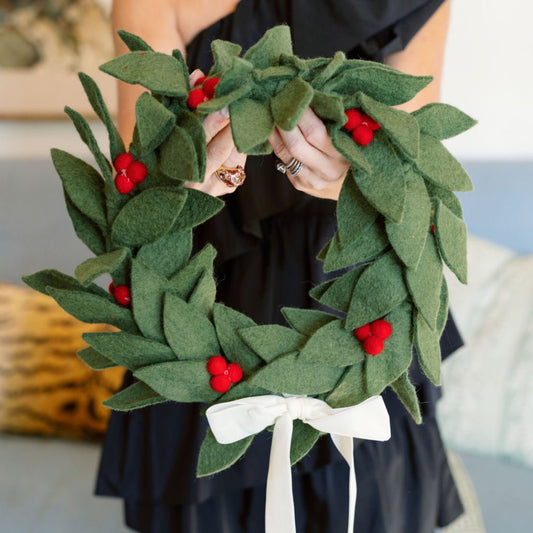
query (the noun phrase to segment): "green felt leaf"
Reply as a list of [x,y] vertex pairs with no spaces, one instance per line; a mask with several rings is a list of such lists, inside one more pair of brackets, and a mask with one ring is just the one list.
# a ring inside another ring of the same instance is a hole
[[82,322],[91,323],[103,323],[112,325],[124,331],[132,333],[137,333],[138,329],[135,323],[130,309],[118,305],[112,302],[107,298],[95,294],[68,289],[60,289],[49,287],[48,292],[64,310]]
[[91,77],[81,71],[78,75],[90,103],[94,111],[106,127],[108,133],[111,157],[113,162],[118,155],[126,152],[124,144],[116,126],[113,121],[104,100],[100,90],[97,85]]
[[80,211],[69,198],[65,190],[65,200],[67,211],[71,219],[75,232],[78,237],[94,254],[99,255],[105,253],[106,249],[106,244],[104,235],[98,225]]
[[199,179],[203,180],[203,176],[205,176],[206,166],[206,141],[205,132],[200,118],[190,111],[183,111],[178,118],[177,125],[187,131],[194,146],[196,154],[196,159]]
[[138,36],[128,32],[124,30],[118,30],[117,33],[126,46],[127,46],[131,52],[138,51],[154,51],[143,39]]
[[310,106],[315,114],[324,121],[332,121],[336,126],[341,126],[345,123],[346,119],[343,102],[341,96],[326,93],[315,90]]
[[326,324],[337,318],[333,315],[318,310],[310,309],[304,309],[284,307],[280,310],[291,327],[303,335],[308,336],[312,335],[317,330]]
[[355,240],[374,222],[377,217],[377,212],[365,199],[361,194],[355,182],[354,177],[353,170],[351,169],[345,179],[340,194],[336,211],[340,243],[345,246]]
[[415,334],[415,345],[420,366],[427,377],[437,386],[441,385],[441,360],[440,337],[439,332],[430,328],[426,321],[420,313],[416,313],[416,317],[414,322]]
[[89,148],[94,157],[103,176],[109,181],[113,179],[111,166],[109,162],[101,151],[89,125],[81,114],[67,106],[66,105],[65,110],[66,113],[72,121],[76,129],[82,140]]
[[297,353],[290,353],[277,358],[272,361],[266,366],[257,371],[249,380],[250,383],[258,386],[277,394],[315,395],[328,392],[334,387],[343,372],[342,368],[306,364],[298,362]]
[[168,289],[176,295],[185,300],[189,297],[198,280],[205,270],[212,270],[214,258],[217,252],[212,245],[208,244],[199,252],[180,270],[171,278],[168,284]]
[[132,370],[148,365],[163,362],[171,361],[176,359],[171,349],[165,345],[140,336],[121,332],[105,333],[85,333],[81,336],[91,347],[104,356],[118,365],[126,368]]
[[201,313],[193,306],[171,293],[166,293],[164,300],[164,332],[169,345],[180,360],[191,360],[195,359],[206,360],[209,356],[220,354],[220,350],[214,326],[205,315]]
[[340,277],[314,288],[309,293],[309,295],[324,305],[342,312],[347,312],[349,308],[352,295],[355,285],[363,271],[363,267],[358,267],[349,271]]
[[78,357],[86,364],[91,368],[95,370],[103,370],[107,368],[115,367],[116,365],[113,361],[101,354],[91,347],[87,347],[77,352]]
[[272,153],[273,151],[272,147],[269,142],[265,142],[255,146],[249,149],[247,152],[248,155],[268,155]]
[[214,62],[213,66],[210,72],[211,75],[215,74],[219,74],[231,68],[233,61],[240,53],[242,48],[240,45],[226,41],[217,39],[211,42],[211,51],[213,56]]
[[132,305],[134,318],[141,332],[148,338],[161,342],[165,342],[162,320],[163,316],[163,295],[167,288],[167,279],[155,270],[147,266],[137,259],[132,261],[131,276]]
[[175,180],[196,182],[203,181],[204,175],[200,176],[198,172],[199,171],[195,147],[191,137],[184,128],[179,127],[175,127],[159,149],[159,170],[167,177]]
[[293,428],[290,453],[291,465],[295,464],[308,454],[314,446],[320,436],[320,432],[308,424],[304,423],[302,420],[296,419],[293,423]]
[[395,392],[405,407],[417,424],[422,424],[422,417],[420,409],[420,406],[414,385],[410,381],[407,372],[404,372],[397,380],[391,383],[391,387]]
[[407,303],[395,308],[391,313],[386,316],[386,320],[392,325],[393,331],[391,336],[385,342],[384,350],[379,354],[375,356],[367,355],[365,363],[365,380],[367,392],[371,396],[379,394],[391,383],[395,381],[406,371],[410,364],[412,359],[412,325],[411,306]]
[[437,199],[443,202],[443,203],[453,214],[461,219],[463,218],[463,212],[461,204],[458,198],[454,193],[443,188],[426,181],[426,187],[430,196],[433,201]]
[[355,286],[346,320],[346,327],[350,329],[356,328],[382,317],[396,307],[405,300],[407,293],[402,273],[402,267],[393,253],[389,252],[374,262],[365,267]]
[[212,271],[205,270],[198,280],[197,283],[187,301],[200,312],[208,316],[212,316],[212,310],[216,295],[216,286]]
[[269,393],[269,391],[256,386],[246,381],[242,381],[235,385],[232,385],[229,391],[225,393],[220,397],[216,403],[227,402],[244,398],[255,396],[265,395]]
[[178,361],[161,363],[143,367],[134,372],[135,377],[146,384],[162,396],[170,400],[178,402],[212,402],[219,396],[210,386],[210,376],[207,371],[206,366],[206,361]]
[[271,101],[271,108],[275,123],[284,130],[289,131],[295,128],[306,110],[312,101],[314,92],[311,86],[299,77],[296,77],[285,85],[285,87],[274,96]]
[[323,67],[321,71],[313,80],[313,86],[319,88],[320,88],[336,74],[339,70],[345,63],[346,59],[346,55],[341,51],[337,51],[334,55],[332,59]]
[[327,251],[324,263],[324,272],[329,272],[348,267],[360,262],[365,262],[380,255],[389,245],[382,223],[377,223],[369,226],[363,234],[356,240],[344,247],[341,244],[338,231],[334,235]]
[[175,115],[170,111],[155,98],[148,93],[143,93],[138,98],[135,106],[136,124],[138,135],[138,139],[143,152],[151,152],[161,145],[175,127],[176,119]]
[[297,72],[293,67],[284,65],[278,66],[270,66],[263,69],[257,69],[253,71],[253,79],[261,85],[261,89],[265,89],[269,82],[277,82],[293,78]]
[[399,105],[410,100],[433,80],[430,76],[414,76],[406,74],[389,67],[368,61],[369,62],[360,62],[358,67],[347,70],[330,80],[325,86],[324,90],[333,90],[342,94],[353,95],[360,91],[385,104],[391,106]]
[[448,266],[461,282],[467,284],[467,231],[466,226],[462,219],[458,217],[449,209],[441,201],[437,200],[435,215],[435,233],[440,254]]
[[118,214],[113,223],[111,234],[112,240],[119,245],[134,246],[154,242],[170,230],[178,217],[186,199],[187,193],[182,190],[176,190],[160,187],[155,187],[143,191],[129,200]]
[[76,267],[75,275],[79,282],[84,286],[88,286],[91,282],[105,273],[112,273],[119,268],[129,255],[129,248],[120,248],[113,251],[87,260]]
[[333,408],[338,408],[347,407],[358,404],[367,399],[369,396],[366,391],[364,368],[364,362],[360,362],[347,368],[335,387],[326,398],[326,402]]
[[308,341],[302,349],[298,360],[303,363],[314,364],[322,364],[330,366],[343,367],[349,366],[358,363],[364,359],[365,355],[360,343],[354,336],[353,331],[344,329],[344,321],[339,320],[335,320],[323,326],[310,337]]
[[424,180],[415,173],[411,171],[408,175],[406,182],[406,199],[403,220],[399,223],[395,223],[389,220],[385,221],[387,235],[396,253],[405,265],[411,268],[416,268],[422,254],[430,225],[431,209],[431,203],[425,185]]
[[394,149],[382,131],[378,130],[375,134],[371,143],[364,147],[364,152],[371,166],[371,173],[355,172],[355,179],[357,186],[368,202],[376,208],[383,215],[394,222],[401,222],[404,212],[406,189],[405,178],[400,160],[396,155]]
[[420,155],[415,164],[419,170],[427,180],[436,185],[451,191],[472,191],[473,187],[472,183],[468,175],[462,166],[438,140],[426,134],[421,134],[420,141]]
[[362,172],[371,173],[371,168],[369,162],[362,149],[357,145],[346,131],[333,128],[328,128],[331,138],[333,144],[340,154],[344,156],[349,161],[352,166],[356,167],[356,173]]
[[443,278],[440,296],[440,304],[439,313],[437,319],[437,326],[436,331],[438,332],[439,338],[441,337],[447,322],[449,309],[449,296],[446,278],[443,275]]
[[246,51],[243,58],[253,63],[255,68],[266,68],[277,62],[281,54],[292,54],[292,43],[289,26],[283,25],[279,25],[267,30],[261,39]]
[[415,305],[433,330],[436,328],[436,322],[440,304],[440,296],[443,274],[442,263],[436,247],[434,239],[428,235],[422,255],[416,270],[411,268],[406,269],[406,282],[411,296]]
[[362,93],[359,95],[361,106],[365,112],[377,121],[393,143],[410,158],[414,159],[418,157],[419,149],[419,128],[417,120],[407,112],[397,109],[392,108]]
[[279,356],[300,349],[303,345],[305,341],[305,337],[298,332],[286,327],[273,324],[275,325],[264,325],[242,328],[238,330],[238,334],[247,345],[265,361],[270,362]]
[[107,220],[105,206],[104,183],[101,177],[95,169],[83,161],[61,150],[56,149],[52,149],[51,153],[54,166],[60,177],[67,195],[77,209],[97,224],[102,230],[106,231],[107,227]]
[[209,429],[199,451],[196,475],[200,478],[215,474],[233,465],[236,461],[242,457],[250,445],[254,437],[253,435],[236,442],[228,444],[222,444],[218,443],[210,429]]
[[[192,248],[192,232],[189,230],[181,231],[177,231],[173,228],[172,230],[153,242],[141,246],[137,254],[137,259],[163,276],[168,278],[174,274],[184,265],[189,258]],[[190,189],[186,198],[189,199],[191,191]]]
[[430,103],[421,108],[413,113],[418,122],[422,132],[441,140],[453,137],[473,127],[477,122],[469,116],[458,109],[450,105],[442,103]]
[[252,90],[253,81],[252,74],[254,67],[252,63],[240,57],[233,57],[231,64],[231,69],[222,77],[217,85],[215,97],[211,100],[200,105],[197,109],[203,112],[210,112],[221,109],[220,104],[227,105],[233,101],[245,96]]
[[23,276],[22,279],[28,286],[35,290],[48,295],[48,288],[61,289],[68,291],[75,291],[91,293],[111,300],[111,298],[105,290],[94,284],[85,287],[79,283],[76,279],[53,269],[46,269],[31,275]]
[[179,61],[175,58],[166,54],[147,50],[131,52],[116,58],[100,66],[102,71],[129,84],[139,84],[153,92],[168,96],[187,96],[187,82],[183,75],[182,69]]
[[211,218],[224,208],[225,204],[222,200],[206,193],[189,188],[187,191],[187,197],[179,216],[173,228],[173,231],[181,231],[190,229],[204,223],[207,220]]
[[262,102],[248,98],[243,98],[232,103],[229,107],[233,137],[237,150],[242,153],[247,153],[250,149],[267,141],[274,128],[274,120],[267,102]]
[[136,382],[103,402],[106,407],[119,411],[128,411],[166,402],[167,400],[145,384],[141,382]]
[[177,48],[172,50],[172,57],[177,60],[181,68],[181,73],[188,89],[190,88],[189,77],[189,69],[181,50]]
[[217,336],[223,352],[229,361],[236,362],[241,366],[245,375],[256,369],[261,363],[261,359],[242,340],[238,333],[239,329],[256,326],[255,322],[247,316],[220,303],[215,303],[213,307],[213,318],[216,330]]

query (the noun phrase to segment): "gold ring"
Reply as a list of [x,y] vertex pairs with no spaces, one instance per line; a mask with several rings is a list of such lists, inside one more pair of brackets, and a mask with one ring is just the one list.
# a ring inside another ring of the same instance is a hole
[[246,174],[243,167],[238,164],[236,168],[230,168],[223,166],[219,167],[215,172],[216,176],[229,187],[236,187],[242,185],[246,177]]

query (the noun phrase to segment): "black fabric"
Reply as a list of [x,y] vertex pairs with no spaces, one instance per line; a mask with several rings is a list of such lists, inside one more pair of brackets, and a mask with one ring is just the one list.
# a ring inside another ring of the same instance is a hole
[[[195,479],[196,456],[207,427],[199,405],[178,405],[171,402],[127,414],[113,412],[103,449],[95,492],[124,498],[127,524],[138,531],[159,533],[260,532],[264,529],[264,495],[271,435],[268,431],[256,437],[244,459],[228,470],[209,478]],[[315,256],[335,230],[335,202],[312,198],[294,190],[283,176],[275,171],[272,158],[248,158],[246,184],[227,198],[226,209],[195,232],[195,248],[211,241],[219,251],[216,262],[217,299],[263,323],[283,323],[280,311],[282,306],[315,307],[307,291],[327,278]],[[429,533],[438,525],[445,525],[463,511],[448,467],[433,411],[438,392],[426,379],[415,362],[410,370],[424,408],[424,425],[416,426],[391,389],[383,393],[391,418],[393,437],[388,443],[356,442],[356,461],[359,490],[355,532],[360,533]],[[216,37],[238,42],[246,49],[270,27],[283,21],[292,25],[296,51],[302,56],[331,55],[338,48],[360,54],[377,34],[384,41],[372,59],[380,59],[380,49],[404,45],[441,2],[417,0],[407,1],[384,0],[315,2],[270,0],[242,0],[235,12],[199,34],[187,49],[189,66],[207,71],[210,64],[209,43]],[[309,455],[295,467],[293,479],[299,533],[331,533],[345,530],[347,506],[347,472],[344,462],[328,438],[323,437]],[[451,320],[442,339],[443,353],[448,355],[462,343]],[[125,385],[133,380],[126,374]],[[405,39],[397,38],[405,31]]]

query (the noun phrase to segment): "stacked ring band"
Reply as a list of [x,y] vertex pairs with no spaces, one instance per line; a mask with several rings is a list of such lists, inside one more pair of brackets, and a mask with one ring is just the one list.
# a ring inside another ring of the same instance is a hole
[[292,176],[297,176],[301,171],[303,167],[303,163],[295,158],[292,158],[290,162],[286,165],[279,161],[276,166],[278,171],[284,174],[288,171],[290,172]]

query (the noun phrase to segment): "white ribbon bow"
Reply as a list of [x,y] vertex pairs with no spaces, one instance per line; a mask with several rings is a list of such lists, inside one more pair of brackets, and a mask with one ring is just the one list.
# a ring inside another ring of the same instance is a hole
[[353,533],[357,485],[355,475],[353,451],[353,438],[383,441],[390,439],[390,422],[388,413],[381,396],[374,396],[355,406],[333,409],[324,402],[313,397],[264,395],[255,397],[251,397],[211,406],[206,413],[210,427],[217,441],[223,444],[228,444],[260,432],[269,426],[275,424],[271,448],[267,485],[265,517],[265,533],[296,533],[290,458],[290,454],[293,420],[299,419],[322,432],[329,433],[333,442],[350,467],[349,490],[349,510],[348,533]]

